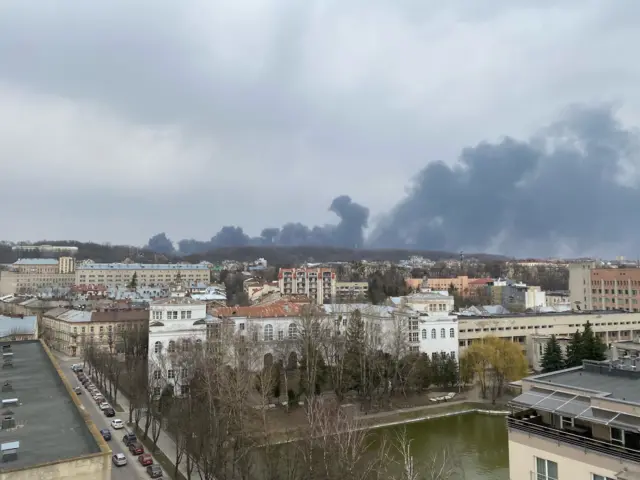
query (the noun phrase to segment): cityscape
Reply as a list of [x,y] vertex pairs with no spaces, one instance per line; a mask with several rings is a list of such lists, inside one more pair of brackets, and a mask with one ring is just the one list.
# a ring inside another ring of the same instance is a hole
[[1,1],[0,12],[0,480],[640,480],[640,226],[634,221],[640,200],[640,66],[630,58],[640,39],[640,3],[631,1],[377,0],[257,0]]

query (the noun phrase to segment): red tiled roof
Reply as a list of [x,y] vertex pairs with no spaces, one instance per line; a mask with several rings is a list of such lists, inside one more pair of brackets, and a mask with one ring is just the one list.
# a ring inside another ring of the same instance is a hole
[[241,307],[222,307],[211,309],[211,315],[220,317],[251,317],[255,318],[276,317],[287,317],[299,315],[301,305],[288,302],[280,302],[264,305],[260,305]]

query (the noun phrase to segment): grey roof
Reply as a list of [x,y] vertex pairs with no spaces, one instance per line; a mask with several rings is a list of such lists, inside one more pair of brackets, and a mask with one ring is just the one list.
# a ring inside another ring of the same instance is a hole
[[22,258],[24,259],[18,259],[13,265],[58,265],[58,259],[40,258]]
[[[0,443],[20,441],[18,460],[0,464],[0,470],[20,468],[100,452],[100,449],[68,393],[61,379],[40,343],[36,341],[12,342],[13,360],[14,368],[2,368],[1,373],[2,383],[10,380],[14,391],[0,393],[3,399],[17,398],[19,402],[17,406],[10,406],[18,428],[4,430],[0,430]],[[0,412],[7,410],[6,406]]]
[[37,320],[37,316],[11,317],[0,315],[0,338],[7,336],[13,332],[34,334],[36,332]]
[[391,306],[366,304],[352,303],[348,304],[325,304],[321,306],[327,314],[338,314],[349,313],[359,309],[362,315],[369,316],[389,317],[394,313],[398,311],[395,307]]
[[208,271],[209,269],[206,265],[196,264],[147,264],[133,263],[129,264],[125,263],[95,263],[91,264],[85,264],[77,266],[75,270],[106,270],[110,269],[115,270],[204,270]]
[[618,400],[635,403],[640,403],[640,377],[639,372],[626,372],[623,374],[615,370],[611,372],[606,369],[598,370],[581,367],[535,376],[531,378],[536,382],[550,383],[549,384],[584,390],[592,395],[601,395],[613,400]]

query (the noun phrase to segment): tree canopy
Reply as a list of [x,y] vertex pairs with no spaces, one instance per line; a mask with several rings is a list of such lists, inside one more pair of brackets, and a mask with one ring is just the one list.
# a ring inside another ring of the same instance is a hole
[[552,335],[545,346],[544,353],[541,364],[542,370],[545,373],[556,371],[564,368],[565,363],[562,349],[555,335]]

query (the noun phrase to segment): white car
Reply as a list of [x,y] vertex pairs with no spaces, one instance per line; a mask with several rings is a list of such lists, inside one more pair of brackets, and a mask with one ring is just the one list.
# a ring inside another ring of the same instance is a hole
[[126,456],[122,453],[117,453],[112,456],[112,460],[114,464],[114,465],[118,466],[118,467],[127,465],[127,460]]
[[105,410],[112,407],[110,405],[108,402],[102,402],[99,406],[100,410]]
[[120,429],[124,428],[124,423],[119,419],[115,419],[111,421],[111,424],[112,428],[116,429]]

